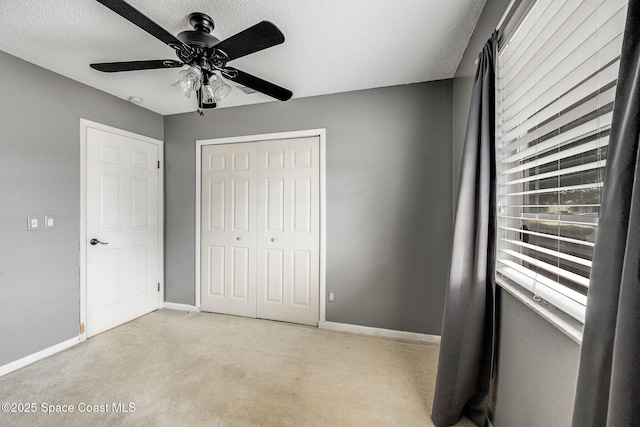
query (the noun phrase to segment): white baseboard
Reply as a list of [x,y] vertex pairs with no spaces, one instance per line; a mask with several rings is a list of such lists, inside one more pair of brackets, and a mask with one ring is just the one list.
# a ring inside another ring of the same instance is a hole
[[[325,321],[321,321],[317,324],[319,329],[323,329],[362,335],[373,336],[395,339],[423,343],[436,344],[440,344],[440,336],[378,328]],[[163,308],[167,309],[191,312],[199,311],[195,306],[186,304],[168,302],[164,302]]]
[[163,304],[163,308],[168,309],[174,310],[185,311],[190,312],[197,311],[196,307],[192,305],[184,304],[180,303],[164,302]]
[[37,361],[73,346],[80,342],[80,337],[75,337],[40,351],[24,357],[20,359],[2,366],[0,366],[0,377],[18,369],[26,366]]
[[317,328],[323,329],[349,333],[363,335],[381,337],[423,343],[436,344],[440,344],[440,336],[409,332],[370,327],[348,324],[325,321],[320,321]]

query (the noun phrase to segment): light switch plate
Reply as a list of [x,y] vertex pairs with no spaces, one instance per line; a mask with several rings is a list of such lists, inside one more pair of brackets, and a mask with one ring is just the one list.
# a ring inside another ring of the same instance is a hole
[[40,230],[40,222],[38,216],[28,216],[28,231],[35,231]]
[[53,215],[46,215],[44,218],[44,228],[47,229],[51,229],[55,228],[55,216]]

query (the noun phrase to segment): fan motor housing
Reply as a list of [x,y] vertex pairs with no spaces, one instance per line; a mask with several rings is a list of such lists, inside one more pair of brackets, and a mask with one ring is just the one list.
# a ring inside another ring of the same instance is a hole
[[219,39],[206,33],[194,30],[188,30],[180,33],[176,36],[179,40],[188,45],[194,48],[198,48],[203,49],[213,47],[221,41]]
[[193,30],[183,31],[177,35],[177,38],[184,43],[194,48],[206,49],[214,46],[221,41],[209,33],[214,29],[214,23],[213,19],[204,13],[194,12],[189,15],[188,20],[189,24],[195,29]]

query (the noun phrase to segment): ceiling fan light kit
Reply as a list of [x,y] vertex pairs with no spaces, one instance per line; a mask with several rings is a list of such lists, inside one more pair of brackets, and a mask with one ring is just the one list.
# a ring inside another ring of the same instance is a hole
[[172,85],[180,90],[189,99],[192,92],[197,92],[198,112],[202,116],[202,110],[215,108],[216,104],[231,92],[231,87],[223,81],[223,77],[238,84],[262,93],[281,101],[287,101],[294,94],[289,90],[240,70],[227,66],[227,62],[275,46],[284,42],[284,35],[275,25],[267,21],[263,21],[222,41],[210,34],[214,27],[214,20],[204,13],[191,13],[187,19],[194,29],[181,32],[175,37],[123,0],[97,0],[97,1],[174,49],[179,60],[161,60],[97,63],[89,65],[100,72],[116,72],[170,68],[180,68],[187,65],[189,68],[178,73],[178,81]]

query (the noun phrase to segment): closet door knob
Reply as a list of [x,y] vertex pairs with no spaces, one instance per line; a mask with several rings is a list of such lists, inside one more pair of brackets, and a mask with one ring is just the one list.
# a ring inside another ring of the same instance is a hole
[[236,240],[239,241],[241,240],[241,237],[237,237]]
[[271,242],[275,242],[276,240],[276,238],[271,238]]

